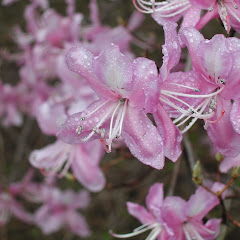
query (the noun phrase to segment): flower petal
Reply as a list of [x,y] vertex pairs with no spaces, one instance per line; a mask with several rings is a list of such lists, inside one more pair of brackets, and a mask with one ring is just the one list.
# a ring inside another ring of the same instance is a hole
[[152,112],[154,108],[156,108],[157,104],[159,101],[159,97],[160,87],[157,68],[155,62],[152,61],[142,57],[139,57],[134,60],[132,64],[133,70],[133,78],[132,85],[131,94],[129,97],[129,103],[133,106],[137,108],[144,109],[147,113]]
[[124,119],[122,136],[131,153],[143,163],[157,169],[163,169],[164,165],[163,142],[161,137],[158,132],[156,128],[149,119],[144,112],[131,107],[127,107],[126,113]]
[[199,187],[195,193],[196,194],[192,195],[186,205],[186,209],[185,211],[187,216],[195,219],[200,220],[212,209],[218,204],[219,204],[219,200],[218,197],[207,191],[204,188],[200,187]]
[[126,90],[131,90],[132,73],[132,69],[131,62],[128,57],[123,55],[120,51],[118,46],[113,44],[108,44],[105,48],[100,54],[100,55],[93,60],[93,71],[100,81],[105,85],[107,85],[110,90],[117,94],[124,94]]
[[127,202],[127,206],[128,210],[129,213],[136,218],[143,224],[150,223],[150,224],[155,222],[155,218],[143,207],[137,204],[131,202]]
[[[161,183],[155,183],[149,190],[148,194],[146,198],[146,203],[147,207],[150,211],[150,212],[154,213],[155,211],[159,212],[163,202],[164,194],[163,184]],[[154,214],[153,214],[153,215],[157,216]]]
[[93,71],[92,67],[93,61],[93,57],[92,53],[91,53],[82,47],[80,46],[76,46],[72,48],[71,48],[67,54],[66,59],[67,64],[70,70],[77,73],[81,76],[87,79],[89,83],[94,90],[98,95],[100,97],[104,99],[108,97],[114,97],[115,95],[108,87],[99,80]]
[[[240,135],[236,133],[232,126],[230,122],[230,113],[232,105],[231,101],[229,100],[224,99],[220,96],[218,96],[217,99],[217,107],[215,117],[210,120],[215,120],[219,119],[221,117],[221,119],[219,120],[215,123],[206,123],[207,131],[209,137],[214,145],[215,149],[222,154],[226,156],[233,157],[234,157],[240,153],[240,149],[239,145],[240,139]],[[224,114],[222,111],[225,111]],[[221,116],[222,114],[224,115],[222,117]]]
[[239,154],[235,157],[225,157],[223,161],[220,164],[219,168],[221,172],[227,173],[231,168],[236,167],[240,165],[240,154]]
[[97,141],[93,141],[88,143],[75,146],[73,153],[72,151],[72,156],[74,159],[71,167],[75,177],[76,177],[78,181],[80,181],[83,185],[85,187],[91,191],[96,192],[102,190],[105,185],[105,179],[104,175],[99,166],[99,163],[102,157],[103,153],[103,149],[101,143]]
[[167,113],[164,109],[160,103],[158,107],[157,111],[153,114],[155,122],[156,122],[158,131],[161,136],[162,136],[164,144],[164,155],[171,160],[175,162],[178,159],[182,152],[181,147],[182,134],[180,133],[179,129],[175,126]]
[[230,113],[230,119],[234,129],[239,135],[240,133],[240,99],[236,100],[235,100],[232,106],[232,109]]

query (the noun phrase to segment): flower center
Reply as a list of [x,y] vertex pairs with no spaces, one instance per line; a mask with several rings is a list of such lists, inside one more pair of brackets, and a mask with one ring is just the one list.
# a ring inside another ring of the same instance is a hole
[[[183,124],[187,122],[191,119],[190,123],[180,132],[184,133],[190,129],[198,119],[203,119],[203,120],[211,122],[210,119],[215,115],[214,111],[216,108],[216,98],[218,94],[222,92],[225,86],[225,80],[221,79],[220,82],[222,85],[222,87],[218,88],[213,92],[209,94],[198,95],[196,94],[189,94],[178,92],[166,90],[161,91],[160,101],[168,105],[175,110],[177,110],[181,115],[172,122],[178,127],[182,126]],[[194,99],[198,98],[203,100],[196,106],[193,106],[181,99],[180,97],[185,97]],[[192,88],[187,86],[171,83],[171,85],[175,85],[179,87],[191,89],[195,92],[200,92],[200,90],[196,88]],[[179,107],[176,102],[180,103]]]
[[[90,139],[94,134],[98,134],[100,136],[100,140],[104,147],[104,148],[107,152],[111,152],[111,146],[113,139],[118,138],[121,136],[123,123],[127,107],[128,99],[121,98],[121,99],[111,106],[109,110],[102,119],[100,119],[96,125],[92,127],[92,130],[89,135],[82,139],[82,141],[86,141]],[[90,113],[86,115],[81,118],[81,121],[84,121],[91,116],[91,115],[99,110],[108,103],[109,103],[109,100],[105,101],[105,102],[95,109]],[[100,127],[109,119],[110,119],[109,130],[108,138],[106,138],[106,129]],[[76,134],[80,135],[83,129],[83,125],[79,125],[76,129]],[[108,148],[105,146],[108,145]]]

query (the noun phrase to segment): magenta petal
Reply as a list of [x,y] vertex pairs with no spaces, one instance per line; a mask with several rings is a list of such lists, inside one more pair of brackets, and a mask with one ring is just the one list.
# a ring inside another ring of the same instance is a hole
[[131,90],[132,73],[132,69],[131,62],[127,56],[123,55],[120,51],[118,46],[113,44],[108,44],[105,48],[100,54],[100,55],[93,60],[93,71],[100,81],[105,85],[107,85],[110,90],[117,94],[124,94],[126,90]]
[[155,212],[155,210],[159,211],[161,206],[162,206],[164,196],[164,192],[163,185],[162,183],[155,183],[149,190],[148,194],[146,198],[146,204],[148,209],[153,213]]
[[210,120],[215,120],[219,119],[222,114],[222,111],[226,111],[223,115],[220,120],[219,120],[215,123],[206,123],[207,131],[208,135],[217,151],[226,156],[233,157],[234,157],[239,154],[240,150],[239,144],[240,140],[240,135],[236,133],[232,126],[230,122],[230,113],[232,105],[231,101],[229,100],[224,99],[219,96],[217,98],[217,109],[216,116],[212,119]]
[[92,53],[91,53],[82,47],[80,46],[76,46],[72,48],[71,48],[68,53],[66,57],[66,61],[68,66],[72,71],[77,73],[81,76],[87,79],[89,83],[94,90],[99,96],[100,97],[104,98],[104,99],[108,97],[113,97],[114,95],[113,93],[105,84],[101,83],[93,71],[92,67],[93,61],[93,57]]
[[155,218],[143,207],[137,204],[131,202],[127,202],[127,204],[128,212],[133,216],[139,220],[142,224],[146,224],[146,223],[150,224],[155,222]]
[[155,122],[156,122],[159,133],[162,136],[164,144],[164,155],[171,160],[175,162],[178,159],[182,152],[181,145],[182,135],[179,130],[173,123],[169,116],[161,105],[159,103],[157,111],[153,114]]
[[236,100],[235,100],[232,106],[232,109],[230,113],[230,119],[234,129],[239,135],[240,133],[240,99]]
[[199,187],[195,193],[195,194],[191,196],[191,197],[187,203],[185,212],[188,217],[200,220],[211,210],[218,204],[219,204],[219,200],[218,197],[212,194],[201,187]]
[[133,73],[132,92],[129,98],[131,106],[132,106],[143,109],[145,108],[146,113],[152,112],[154,108],[156,108],[157,104],[159,101],[159,96],[160,88],[157,68],[155,62],[152,61],[148,59],[141,57],[139,57],[134,60],[132,64],[133,69]]
[[157,169],[162,169],[164,166],[164,162],[163,143],[162,139],[157,130],[145,113],[134,108],[127,107],[126,113],[124,119],[122,136],[131,153],[143,163]]
[[85,187],[91,191],[96,192],[102,190],[105,185],[105,178],[103,173],[100,167],[99,168],[99,163],[103,154],[103,149],[101,143],[98,141],[95,141],[79,145],[74,147],[74,150],[72,154],[74,159],[72,163],[72,170],[74,174],[78,181],[80,181],[83,185]]

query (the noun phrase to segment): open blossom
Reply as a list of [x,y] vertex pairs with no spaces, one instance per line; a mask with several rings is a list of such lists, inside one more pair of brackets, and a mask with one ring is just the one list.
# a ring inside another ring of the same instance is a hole
[[240,79],[239,75],[240,61],[239,55],[240,47],[240,41],[236,38],[226,38],[222,35],[216,35],[210,40],[206,40],[195,28],[185,28],[180,34],[181,39],[188,49],[192,60],[193,70],[199,74],[201,81],[212,85],[213,91],[203,97],[202,112],[209,116],[205,119],[207,132],[217,151],[227,156],[234,157],[239,153],[239,147],[240,135],[234,129],[231,123],[230,118],[231,118],[232,100],[238,100],[240,96]]
[[157,69],[154,62],[144,58],[137,58],[132,62],[120,52],[118,47],[114,44],[110,44],[102,51],[98,57],[94,57],[91,53],[79,46],[72,48],[67,55],[67,63],[70,69],[75,72],[86,78],[91,86],[100,98],[99,100],[92,103],[84,112],[73,114],[62,126],[57,136],[64,141],[71,144],[78,144],[92,139],[99,138],[106,150],[111,151],[112,141],[116,138],[122,137],[132,154],[145,164],[159,169],[163,167],[164,163],[163,144],[162,139],[157,130],[146,114],[153,111],[158,102],[159,89]]
[[235,30],[240,31],[240,1],[238,0],[189,0],[193,5],[199,8],[208,10],[208,11],[201,19],[197,27],[200,28],[213,18],[220,17],[220,18],[228,34],[232,26]]
[[[118,234],[112,233],[113,236],[119,238],[126,238],[138,235],[144,232],[151,230],[151,232],[146,239],[153,240],[157,239],[159,240],[180,239],[178,240],[205,239],[212,240],[216,238],[219,233],[220,219],[210,219],[204,224],[202,220],[204,216],[218,204],[219,204],[219,198],[200,187],[197,189],[196,193],[192,195],[190,199],[186,201],[179,197],[171,196],[164,198],[163,193],[163,184],[155,183],[150,189],[146,199],[147,210],[143,207],[134,203],[128,202],[127,205],[129,213],[140,221],[143,225],[133,230],[133,232],[128,234]],[[215,183],[212,188],[213,191],[221,190],[224,185],[219,183]]]
[[59,140],[54,143],[49,145],[42,149],[33,151],[30,156],[30,161],[33,166],[42,170],[45,174],[50,175],[56,175],[60,177],[64,176],[71,166],[74,175],[78,181],[91,191],[101,191],[105,184],[105,179],[103,173],[99,167],[99,163],[103,155],[103,149],[100,142],[94,141],[86,144],[70,145]]
[[88,228],[87,224],[85,220],[80,213],[77,212],[78,209],[82,209],[87,207],[89,201],[89,197],[88,192],[84,191],[76,193],[69,190],[63,191],[63,192],[56,188],[51,187],[44,189],[43,193],[45,198],[43,204],[36,212],[34,217],[36,225],[40,227],[45,234],[49,234],[55,232],[59,230],[63,227],[67,227],[71,231],[79,236],[84,237],[89,236],[90,232]]

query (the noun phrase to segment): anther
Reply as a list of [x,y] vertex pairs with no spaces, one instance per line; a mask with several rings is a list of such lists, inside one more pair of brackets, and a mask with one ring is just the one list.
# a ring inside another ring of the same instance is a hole
[[84,121],[85,119],[85,117],[83,117],[79,120]]
[[197,88],[193,90],[196,92],[200,92],[201,91]]
[[226,81],[224,79],[220,79],[220,81],[219,82],[224,85],[225,85]]
[[83,127],[79,125],[76,129],[76,132],[79,136],[81,134]]
[[210,9],[209,7],[209,12],[212,12],[213,11],[213,7],[211,7]]
[[122,97],[119,101],[121,104],[125,102],[125,99],[123,98]]

